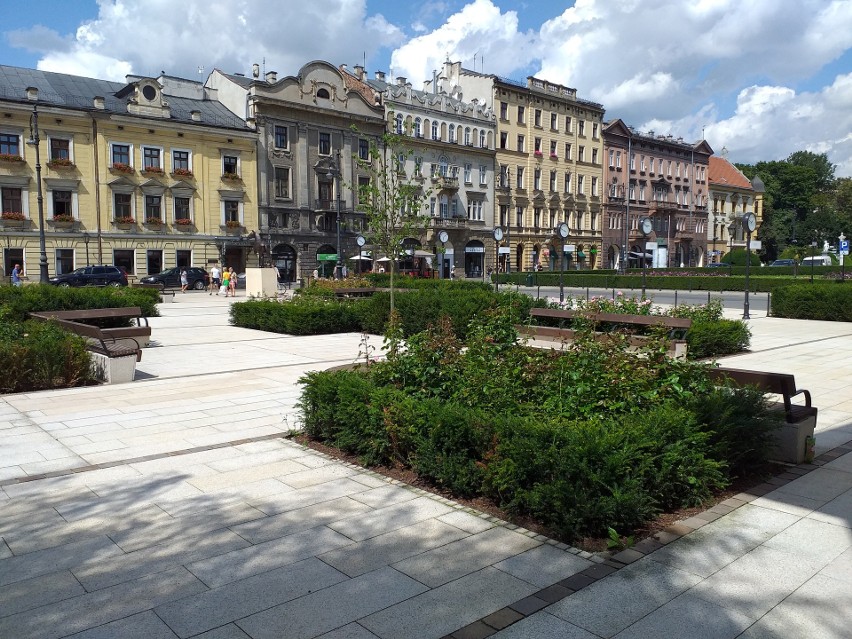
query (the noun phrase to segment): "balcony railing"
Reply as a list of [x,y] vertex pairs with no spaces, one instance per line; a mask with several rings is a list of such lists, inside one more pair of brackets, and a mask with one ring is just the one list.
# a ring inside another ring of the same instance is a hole
[[457,190],[459,187],[459,182],[458,177],[454,177],[439,175],[433,177],[433,181],[439,189],[444,190]]
[[455,217],[457,218],[449,218],[431,217],[429,225],[434,228],[438,228],[459,229],[467,227],[468,220],[465,218]]

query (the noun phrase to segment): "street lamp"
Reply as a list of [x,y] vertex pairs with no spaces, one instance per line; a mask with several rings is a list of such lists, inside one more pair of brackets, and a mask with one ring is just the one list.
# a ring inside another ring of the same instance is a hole
[[436,258],[439,263],[439,279],[444,279],[445,255],[445,245],[449,238],[448,234],[445,230],[441,230],[438,234],[438,238],[441,244],[440,255]]
[[493,236],[495,241],[495,292],[499,292],[499,248],[500,242],[503,238],[503,231],[501,227],[496,227],[493,232]]
[[85,244],[86,250],[86,265],[88,266],[90,265],[89,252],[90,233],[84,231],[83,235],[83,239]]
[[639,229],[642,233],[644,242],[641,248],[642,254],[642,299],[644,300],[646,296],[646,285],[647,239],[653,229],[653,224],[650,218],[646,217],[642,217],[639,221]]
[[367,241],[363,236],[359,234],[356,238],[356,243],[359,248],[358,272],[361,273],[363,272],[363,263],[362,259],[363,247]]
[[337,152],[337,162],[334,174],[335,179],[336,207],[337,218],[336,219],[336,240],[337,256],[336,273],[337,277],[342,277],[342,258],[341,235],[341,199],[340,194],[341,166],[341,155],[339,149]]
[[564,302],[564,285],[563,281],[564,269],[565,240],[569,234],[569,228],[567,223],[563,222],[555,227],[554,232],[561,240],[560,271],[559,283],[560,291],[560,303]]
[[750,264],[750,249],[751,233],[755,231],[756,227],[756,216],[752,213],[748,213],[743,217],[743,221],[746,231],[746,253],[747,259],[746,263],[745,284],[744,307],[743,319],[750,319],[749,308],[749,286]]
[[39,260],[40,272],[40,283],[46,284],[49,282],[48,265],[46,250],[46,246],[43,197],[41,179],[40,151],[39,146],[40,141],[38,125],[38,116],[37,105],[33,105],[33,113],[30,120],[30,130],[31,136],[27,143],[35,147],[37,194],[37,199],[39,222],[39,244],[40,256]]

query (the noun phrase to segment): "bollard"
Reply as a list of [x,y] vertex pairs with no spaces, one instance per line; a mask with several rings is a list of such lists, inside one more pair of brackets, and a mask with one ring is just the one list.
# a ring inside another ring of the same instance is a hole
[[677,308],[678,304],[678,292],[679,291],[675,290],[674,303],[674,307]]
[[589,302],[590,296],[590,290],[588,286],[587,285],[586,294],[586,301]]
[[707,296],[707,303],[708,307],[711,301],[711,295],[710,291],[708,291]]

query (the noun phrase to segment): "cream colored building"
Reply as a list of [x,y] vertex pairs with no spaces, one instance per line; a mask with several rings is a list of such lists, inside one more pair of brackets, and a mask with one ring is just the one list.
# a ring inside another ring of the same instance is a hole
[[708,224],[707,231],[708,253],[708,263],[720,262],[720,257],[734,248],[746,248],[746,234],[742,224],[744,214],[755,213],[758,228],[763,220],[763,207],[764,185],[758,176],[751,181],[731,163],[727,160],[725,148],[720,156],[710,156],[709,161],[709,195],[707,204]]

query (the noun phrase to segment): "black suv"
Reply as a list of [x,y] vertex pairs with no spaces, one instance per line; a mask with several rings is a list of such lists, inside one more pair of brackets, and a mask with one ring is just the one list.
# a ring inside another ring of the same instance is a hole
[[96,265],[94,266],[88,266],[79,268],[69,273],[58,275],[50,279],[49,283],[53,285],[64,287],[99,286],[111,286],[116,287],[123,286],[127,286],[128,282],[125,274],[118,266]]
[[[168,269],[154,275],[148,276],[141,279],[141,283],[148,284],[156,284],[166,288],[179,288],[181,284],[180,274],[182,269],[179,267]],[[198,290],[202,290],[206,288],[209,282],[209,275],[204,269],[196,267],[186,268],[188,284],[188,288]]]

